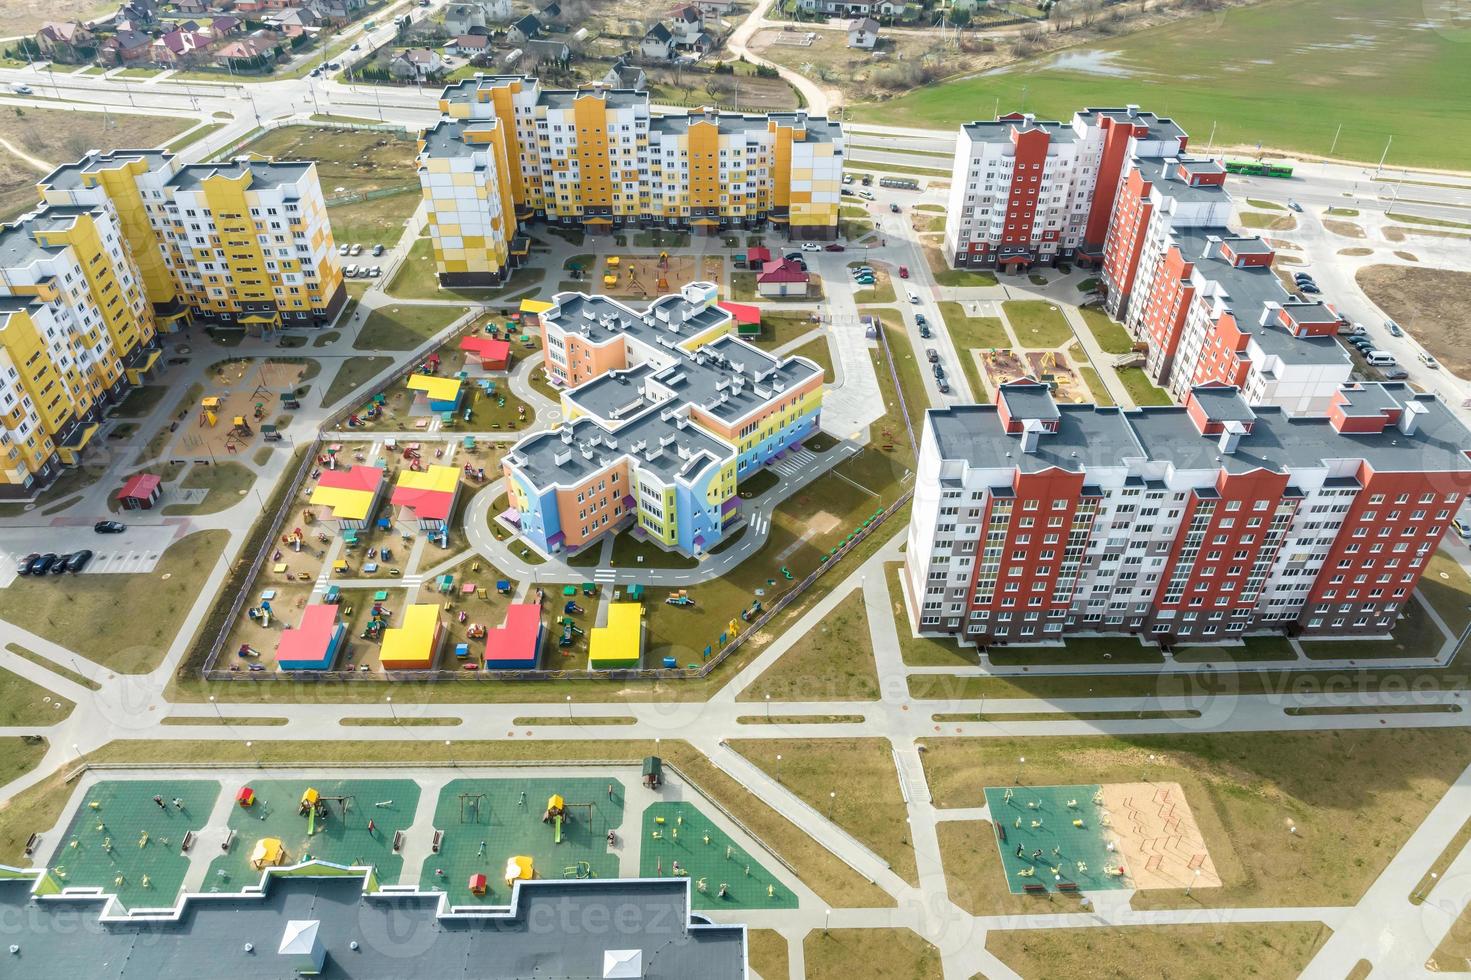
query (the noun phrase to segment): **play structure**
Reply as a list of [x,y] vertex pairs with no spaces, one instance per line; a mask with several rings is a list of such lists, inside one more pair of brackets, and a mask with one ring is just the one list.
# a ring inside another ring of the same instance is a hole
[[564,824],[571,823],[572,817],[568,811],[573,808],[580,808],[585,810],[585,819],[588,825],[592,825],[592,803],[567,803],[563,796],[559,794],[552,794],[549,798],[544,812],[541,819],[543,823],[551,823],[554,832],[553,843],[558,844],[563,843]]
[[607,626],[592,628],[589,642],[589,668],[594,669],[607,669],[637,667],[641,663],[644,639],[643,609],[640,602],[613,602],[608,607]]
[[510,887],[516,880],[531,880],[535,877],[533,857],[521,855],[512,857],[507,860],[504,875],[505,883]]
[[316,788],[307,787],[298,801],[298,814],[307,818],[307,837],[312,837],[319,833],[331,814],[329,804],[334,803],[338,805],[341,819],[345,822],[352,804],[352,796],[323,796]]
[[252,851],[249,863],[256,871],[260,871],[267,867],[282,865],[286,863],[286,853],[282,842],[279,838],[267,837],[257,841]]

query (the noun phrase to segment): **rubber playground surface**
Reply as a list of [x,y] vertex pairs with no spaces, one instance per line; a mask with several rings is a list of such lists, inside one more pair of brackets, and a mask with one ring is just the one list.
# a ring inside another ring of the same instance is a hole
[[[692,905],[697,910],[734,908],[745,909],[789,909],[799,907],[796,896],[690,803],[679,802],[653,803],[644,811],[639,873],[640,877],[674,877],[674,862],[680,865],[680,876],[690,878]],[[726,886],[726,895],[720,894],[722,884]]]
[[[100,782],[87,790],[48,866],[62,887],[97,887],[114,894],[127,909],[172,907],[190,866],[190,856],[180,852],[186,832],[199,830],[205,825],[221,789],[216,781],[118,780]],[[161,808],[152,797],[158,795],[164,804]],[[176,798],[183,806],[174,806]]]
[[[232,798],[244,784],[254,789],[255,803],[249,807],[232,804],[227,826],[235,833],[229,852],[214,859],[199,890],[206,892],[234,892],[260,883],[262,872],[249,863],[258,839],[278,838],[285,850],[281,864],[290,865],[313,859],[339,864],[376,867],[381,882],[397,883],[402,871],[402,857],[391,850],[395,831],[407,829],[413,820],[421,791],[415,780],[349,780],[263,779],[228,787]],[[327,818],[311,821],[299,811],[301,797],[308,788],[316,788],[327,809]],[[315,833],[309,834],[309,823],[314,823]],[[370,834],[368,821],[375,823]]]
[[1109,874],[1107,869],[1124,867],[1126,857],[1117,850],[1109,851],[1108,844],[1116,838],[1105,825],[1106,811],[1102,804],[1102,786],[1101,785],[986,787],[985,793],[1008,886],[1012,894],[1023,894],[1028,884],[1041,884],[1051,892],[1064,883],[1074,883],[1081,892],[1135,887],[1125,874]]
[[[621,831],[624,815],[624,792],[621,782],[604,778],[453,779],[441,790],[434,814],[434,829],[444,832],[439,852],[428,855],[421,869],[420,889],[445,891],[453,905],[507,904],[512,889],[504,880],[507,860],[521,855],[533,858],[534,878],[620,877],[619,857],[608,849],[606,837],[609,829]],[[552,795],[562,795],[567,806],[560,843],[555,843],[555,828],[541,819]],[[486,894],[478,896],[470,892],[469,879],[474,873],[486,876]]]

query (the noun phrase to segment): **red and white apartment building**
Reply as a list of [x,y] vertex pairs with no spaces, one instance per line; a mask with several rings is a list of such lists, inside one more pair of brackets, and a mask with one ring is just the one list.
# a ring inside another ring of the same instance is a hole
[[1347,384],[1338,389],[1321,416],[1291,415],[1278,406],[1251,406],[1234,385],[1191,387],[1182,406],[1124,409],[1055,403],[1047,386],[1024,380],[999,387],[994,403],[929,410],[920,447],[905,568],[905,598],[919,631],[983,645],[1058,641],[1067,633],[1140,633],[1167,644],[1225,641],[1260,632],[1320,635],[1389,634],[1471,484],[1471,432],[1439,400],[1398,383]]

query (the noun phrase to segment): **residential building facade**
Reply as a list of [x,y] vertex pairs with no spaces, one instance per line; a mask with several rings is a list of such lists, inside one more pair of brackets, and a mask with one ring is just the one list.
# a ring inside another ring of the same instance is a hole
[[[495,119],[497,135],[486,138],[504,142],[505,165],[518,220],[540,219],[559,224],[685,228],[711,232],[727,227],[760,228],[769,223],[786,230],[792,239],[835,239],[845,144],[841,125],[800,112],[745,115],[702,110],[668,116],[652,114],[647,92],[597,87],[573,90],[544,90],[536,78],[524,76],[479,76],[447,86],[440,99],[441,113],[462,126]],[[460,153],[451,143],[429,140],[420,160],[439,151]]]
[[1322,417],[1294,417],[1273,406],[1252,408],[1233,386],[1207,385],[1190,390],[1183,406],[1126,410],[1054,403],[1046,386],[1025,381],[1001,386],[994,403],[929,411],[919,453],[905,571],[906,600],[918,630],[982,644],[1055,642],[1075,633],[1134,633],[1166,644],[1229,641],[1259,631],[1307,635],[1390,634],[1471,483],[1471,432],[1437,399],[1396,383],[1345,385]]
[[732,336],[733,317],[716,303],[717,286],[696,281],[638,311],[607,297],[559,292],[539,316],[550,379],[566,387],[562,399],[565,421],[558,429],[526,436],[503,460],[504,476],[520,534],[544,553],[573,552],[600,545],[603,535],[630,528],[665,548],[696,556],[716,546],[742,522],[737,485],[815,433],[820,422],[823,368],[799,355],[779,358]]

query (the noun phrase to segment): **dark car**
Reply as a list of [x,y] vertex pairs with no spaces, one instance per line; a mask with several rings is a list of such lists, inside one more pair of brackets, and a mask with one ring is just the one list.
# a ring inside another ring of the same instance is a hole
[[1315,283],[1309,282],[1300,282],[1298,285],[1299,290],[1306,294],[1319,294],[1322,292]]
[[30,568],[31,564],[41,557],[41,554],[32,552],[21,559],[17,563],[17,573],[22,576],[30,574]]
[[891,203],[889,206],[889,210],[893,213],[900,213],[901,211],[900,205],[896,203]]
[[72,574],[76,574],[80,572],[84,569],[94,556],[94,552],[89,549],[82,549],[69,556],[66,561],[66,571]]
[[929,362],[934,363],[939,361],[939,353],[933,348],[928,348],[926,351],[926,355]]
[[1403,336],[1403,330],[1393,321],[1385,321],[1386,328],[1391,335],[1395,337],[1399,337]]
[[829,252],[841,252],[845,251],[845,246],[839,243],[831,243],[825,246],[825,250]]
[[72,554],[61,554],[49,569],[49,574],[54,575],[60,575],[64,574],[68,571],[68,567]]
[[944,378],[939,378],[937,381],[937,388],[941,394],[948,394],[950,391],[950,387]]
[[42,555],[31,563],[30,570],[30,575],[37,576],[45,575],[60,558],[53,552]]
[[919,332],[922,339],[930,339],[931,335],[931,331],[927,324],[921,323],[919,325]]
[[110,534],[123,533],[126,529],[126,525],[120,522],[108,520],[104,520],[94,524],[94,532],[101,534]]
[[922,327],[927,326],[927,317],[922,313],[915,313],[915,324]]
[[941,363],[933,363],[933,369],[934,377],[938,380],[943,379],[945,374],[943,366]]

